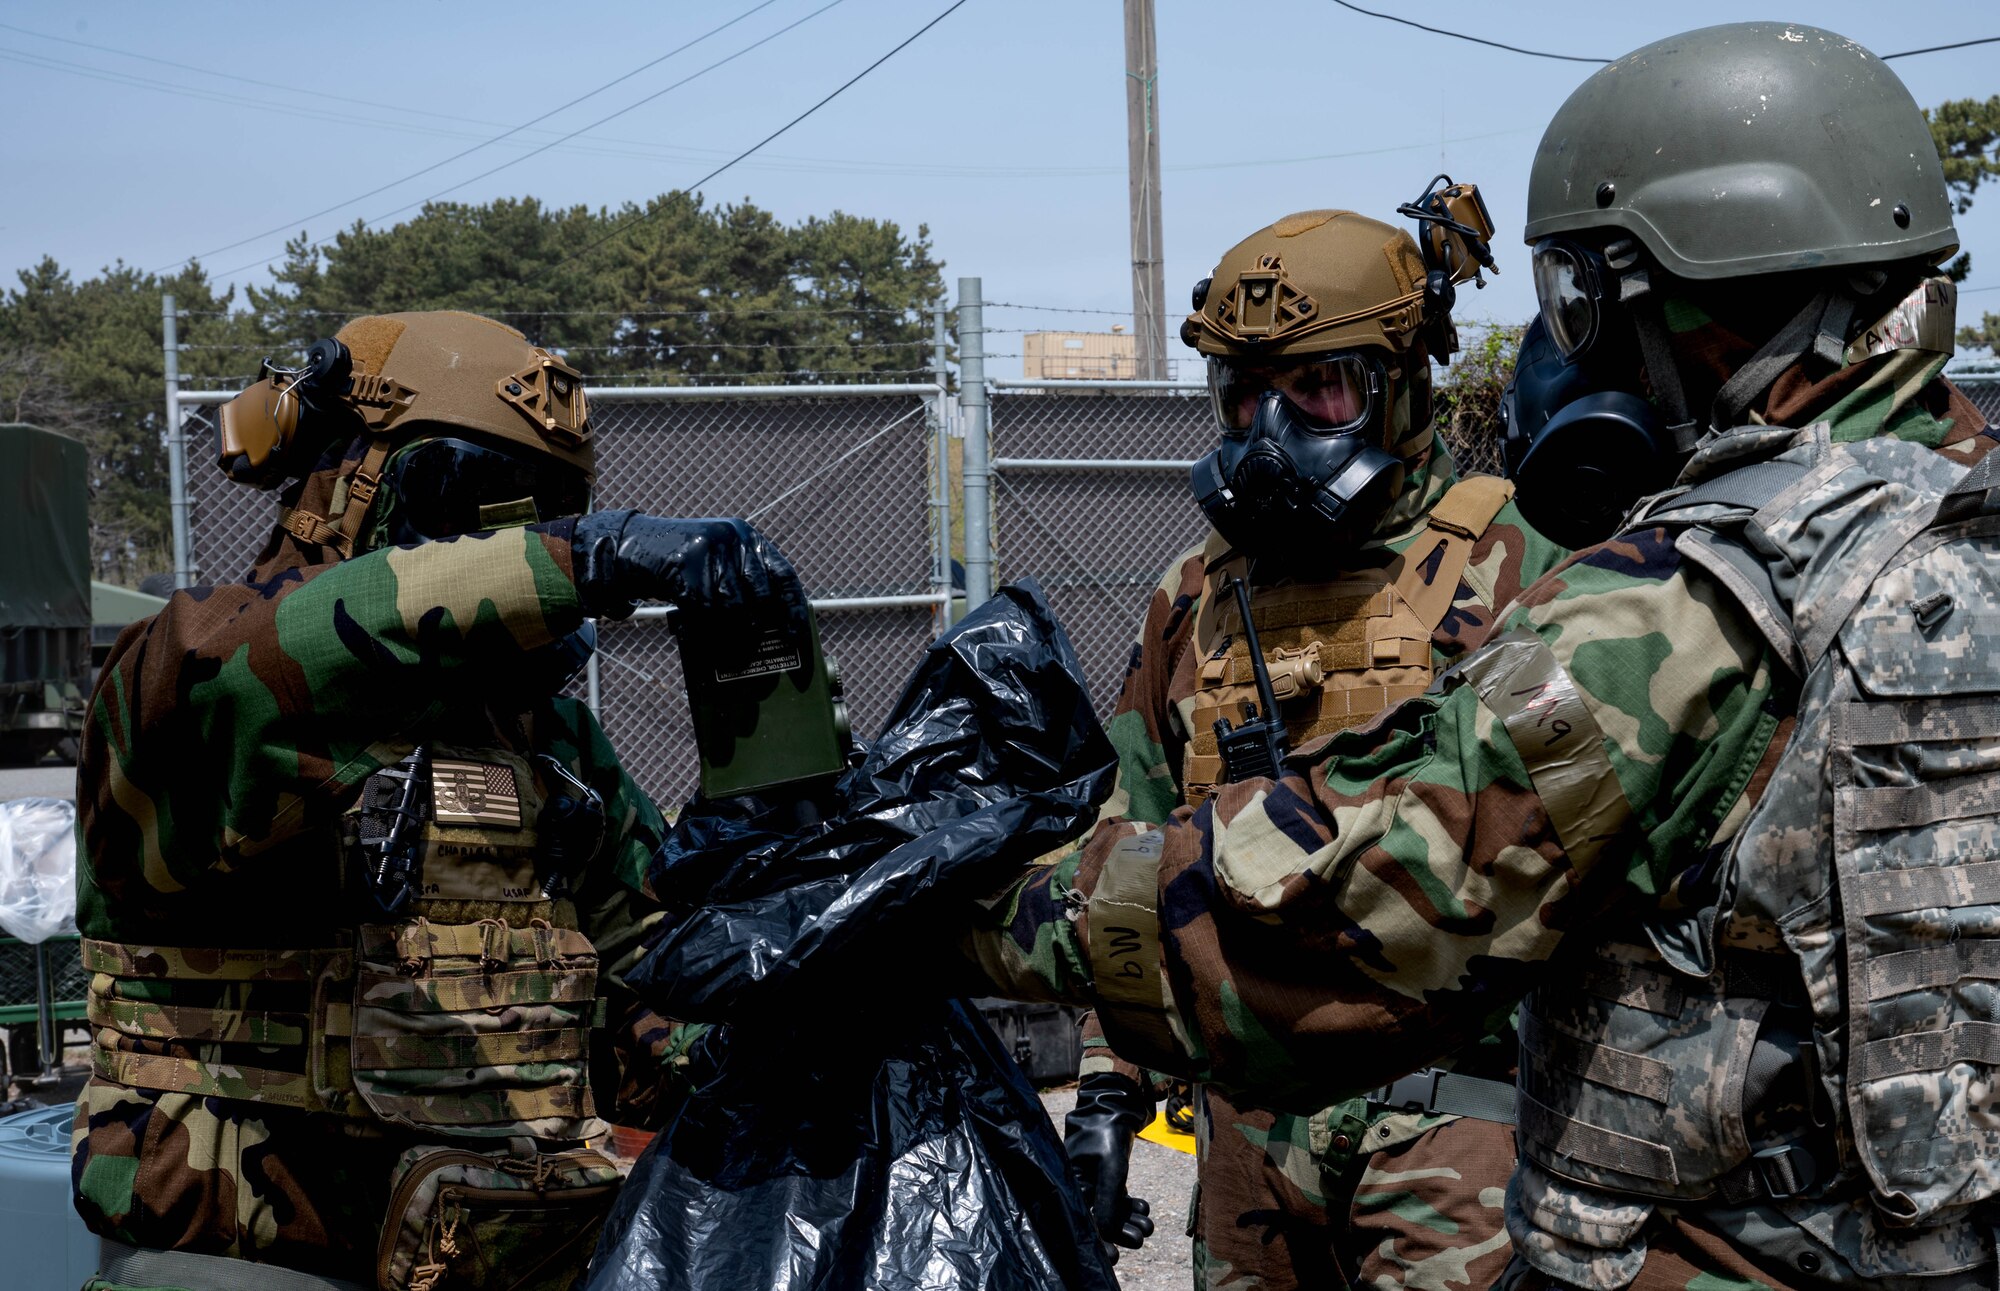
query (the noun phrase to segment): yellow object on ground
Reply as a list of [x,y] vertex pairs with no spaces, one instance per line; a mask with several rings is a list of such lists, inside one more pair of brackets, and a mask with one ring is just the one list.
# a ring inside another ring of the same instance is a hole
[[1190,1155],[1196,1154],[1196,1142],[1193,1135],[1175,1130],[1168,1123],[1163,1111],[1147,1126],[1139,1132],[1139,1137]]

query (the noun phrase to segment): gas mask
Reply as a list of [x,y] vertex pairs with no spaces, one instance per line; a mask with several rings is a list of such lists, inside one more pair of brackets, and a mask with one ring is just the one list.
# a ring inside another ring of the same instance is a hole
[[[1672,483],[1684,454],[1695,446],[1696,429],[1687,413],[1648,271],[1636,242],[1619,238],[1603,250],[1565,238],[1546,238],[1533,248],[1533,273],[1541,312],[1528,328],[1501,406],[1503,459],[1523,517],[1544,536],[1573,550],[1608,540],[1634,504]],[[1644,393],[1642,378],[1650,376],[1657,401]]]
[[1272,567],[1307,572],[1335,561],[1366,539],[1402,490],[1404,463],[1382,447],[1390,402],[1388,373],[1380,359],[1363,351],[1344,351],[1316,360],[1274,368],[1243,367],[1211,356],[1207,365],[1211,403],[1224,432],[1220,445],[1191,468],[1191,489],[1208,520],[1235,549]]
[[582,473],[541,456],[515,452],[453,436],[422,438],[396,451],[386,462],[381,485],[388,499],[373,536],[376,545],[407,545],[465,534],[579,515],[590,509],[590,490]]
[[[1652,404],[1634,390],[1618,388],[1606,379],[1606,370],[1618,370],[1588,352],[1565,356],[1543,314],[1529,325],[1501,404],[1501,445],[1506,474],[1516,485],[1515,501],[1527,523],[1550,540],[1574,550],[1608,540],[1637,500],[1670,484],[1677,457],[1663,420]],[[1628,381],[1638,376],[1635,364],[1623,369]]]

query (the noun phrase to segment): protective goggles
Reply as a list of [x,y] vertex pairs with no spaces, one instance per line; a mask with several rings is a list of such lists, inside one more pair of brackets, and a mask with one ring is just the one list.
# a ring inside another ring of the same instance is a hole
[[1551,341],[1566,359],[1589,350],[1605,330],[1607,316],[1615,298],[1617,279],[1601,254],[1577,243],[1550,237],[1535,244],[1532,253],[1532,273],[1541,316]]
[[1248,431],[1255,419],[1259,399],[1265,391],[1276,391],[1295,409],[1306,429],[1316,434],[1334,435],[1353,432],[1366,426],[1381,403],[1386,387],[1386,371],[1379,360],[1360,352],[1348,351],[1283,366],[1250,365],[1212,355],[1207,362],[1207,379],[1213,412],[1227,434],[1239,435]]
[[382,481],[394,496],[387,523],[389,542],[400,544],[441,538],[582,514],[589,508],[589,487],[581,473],[543,457],[523,457],[452,437],[424,439],[392,456]]

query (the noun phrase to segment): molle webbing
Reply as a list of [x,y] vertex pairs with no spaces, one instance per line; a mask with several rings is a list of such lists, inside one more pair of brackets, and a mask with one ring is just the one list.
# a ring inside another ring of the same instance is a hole
[[597,999],[597,958],[585,934],[536,920],[527,927],[511,927],[497,918],[464,924],[435,924],[422,918],[360,928],[351,1065],[359,1096],[379,1117],[411,1128],[493,1136],[533,1131],[532,1137],[579,1138],[579,1121],[595,1115],[588,1085],[588,1037]]
[[[1450,487],[1429,513],[1424,531],[1384,568],[1351,572],[1329,582],[1256,587],[1251,612],[1293,749],[1364,722],[1427,689],[1433,677],[1432,635],[1450,612],[1477,541],[1513,493],[1509,481],[1475,476]],[[1229,560],[1212,551],[1195,632],[1196,647],[1207,654],[1197,666],[1198,689],[1184,710],[1189,737],[1181,765],[1182,796],[1193,805],[1205,801],[1224,777],[1214,726],[1219,717],[1238,722],[1256,699],[1255,672],[1233,600],[1222,593]]]
[[[135,1088],[263,1102],[307,1111],[350,1112],[345,1097],[351,1087],[328,1060],[327,1041],[343,1039],[352,1027],[347,991],[354,977],[353,953],[344,948],[197,948],[141,946],[85,938],[81,958],[92,975],[86,1015],[94,1030],[93,1069],[100,1078]],[[173,984],[229,996],[255,990],[297,1006],[293,1008],[247,1008],[168,1002],[120,992],[120,982]],[[193,1053],[180,1055],[156,1051],[168,1043]],[[257,1050],[254,1062],[235,1061],[248,1049]]]
[[[1338,690],[1323,689],[1318,696],[1316,715],[1310,723],[1288,726],[1296,744],[1360,724],[1403,701],[1425,693],[1429,683],[1408,685],[1352,687]],[[1194,709],[1195,732],[1184,756],[1184,781],[1191,804],[1207,797],[1221,780],[1224,763],[1218,752],[1213,723],[1217,716],[1229,716],[1233,721],[1241,712],[1236,705],[1218,705]]]

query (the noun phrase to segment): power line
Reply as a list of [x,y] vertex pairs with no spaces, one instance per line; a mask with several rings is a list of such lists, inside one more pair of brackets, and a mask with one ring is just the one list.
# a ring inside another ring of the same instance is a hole
[[39,54],[7,48],[0,50],[0,59],[44,70],[55,71],[132,88],[140,88],[230,106],[247,106],[309,120],[347,125],[391,129],[411,133],[448,136],[453,133],[441,129],[393,123],[299,105],[287,105],[199,87],[189,87],[128,73],[99,68]]
[[[1082,178],[1126,173],[1122,165],[970,165],[764,153],[753,163],[759,168],[781,172],[982,179]],[[295,117],[444,138],[492,141],[485,133],[399,123],[238,96],[22,53],[13,59],[27,65],[133,87],[276,112]],[[0,22],[0,29],[192,72],[262,88],[276,89],[336,102],[491,128],[504,128],[506,123],[339,95],[239,76],[90,42],[75,41]],[[727,150],[662,144],[656,141],[602,135],[576,151],[612,158],[664,158],[697,162],[730,155]],[[1309,163],[1431,148],[1436,144],[1423,142],[1373,149],[1293,157],[1165,164],[1161,172],[1193,172]],[[1469,142],[1541,129],[1536,126],[1443,139],[1445,144]],[[511,134],[543,136],[553,131],[532,131],[533,121],[513,128]],[[283,231],[340,207],[334,207],[271,231]]]
[[[1359,14],[1407,26],[1427,32],[1528,56],[1555,60],[1604,65],[1611,63],[1613,59],[1562,54],[1516,46],[1450,29],[1430,26],[1398,15],[1366,9],[1347,0],[1331,0],[1335,5]],[[1992,36],[1909,50],[1877,56],[1883,61],[2000,42],[2000,36]]]
[[1332,0],[1335,4],[1359,14],[1408,26],[1432,33],[1524,55],[1557,60],[1595,64],[1606,64],[1613,60],[1553,53],[1515,46],[1444,28],[1429,26],[1401,16],[1369,10],[1345,0]]
[[[481,173],[451,185],[417,201],[409,203],[363,222],[364,226],[376,224],[409,210],[426,205],[445,195],[530,159],[657,99],[753,51],[844,2],[844,0],[829,0],[825,4],[787,25],[647,96],[554,140]],[[230,278],[235,274],[268,263],[271,257],[226,271],[219,277]],[[307,249],[318,248],[333,239],[327,236],[309,243]],[[758,8],[764,7],[775,0],[765,0]]]
[[1967,40],[1953,43],[1898,52],[1879,56],[1885,61],[1893,59],[1993,43],[2000,43],[2000,35]]
[[[37,39],[59,43],[196,73],[206,78],[231,80],[244,84],[377,109],[389,106],[379,101],[334,94],[287,84],[266,81],[114,47],[41,32],[0,21],[0,30],[11,31]],[[484,125],[497,124],[476,119],[405,106],[395,106],[395,110],[445,120]]]
[[[827,95],[774,131],[693,183],[676,191],[685,192],[699,188],[805,120],[916,40],[964,4],[966,0],[955,1],[913,33]],[[629,229],[654,218],[665,207],[657,202],[653,208],[621,223],[605,235],[545,269],[537,278],[566,265],[606,244]]]
[[[595,96],[663,62],[768,7],[777,0],[762,0],[750,9],[636,68],[522,124],[418,170],[300,219],[286,222],[274,228],[184,259],[181,265],[302,226],[310,221],[373,196],[454,162],[484,148],[494,145]],[[574,137],[574,132],[557,143]]]

